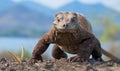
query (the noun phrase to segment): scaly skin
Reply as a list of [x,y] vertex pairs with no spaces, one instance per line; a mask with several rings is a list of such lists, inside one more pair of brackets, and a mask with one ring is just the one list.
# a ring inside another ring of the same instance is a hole
[[89,58],[91,54],[92,56],[95,60],[103,61],[102,60],[101,55],[102,57],[102,52],[108,55],[109,56],[110,56],[114,59],[118,58],[112,55],[107,52],[107,53],[104,52],[106,51],[102,49],[100,45],[100,43],[92,33],[91,25],[89,23],[86,19],[85,17],[80,14],[69,12],[59,12],[58,14],[57,12],[54,22],[54,24],[50,31],[44,35],[43,36],[38,42],[33,51],[32,55],[30,59],[31,62],[37,62],[35,61],[39,60],[43,61],[41,55],[46,51],[48,47],[51,43],[54,44],[54,45],[52,52],[52,56],[56,59],[65,58],[67,58],[67,54],[65,52],[72,54],[76,54],[76,56],[72,57],[69,59],[67,59],[71,62],[78,61],[87,61]]

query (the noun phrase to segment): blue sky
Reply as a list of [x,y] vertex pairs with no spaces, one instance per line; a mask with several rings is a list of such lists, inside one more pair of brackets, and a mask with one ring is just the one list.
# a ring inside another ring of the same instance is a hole
[[[31,1],[37,3],[42,4],[51,8],[56,9],[68,3],[75,1],[75,0],[11,0],[13,1],[17,3],[17,2],[26,1]],[[94,4],[99,3],[103,4],[103,5],[108,7],[112,9],[120,12],[120,0],[76,0],[78,1],[82,3],[89,4]]]

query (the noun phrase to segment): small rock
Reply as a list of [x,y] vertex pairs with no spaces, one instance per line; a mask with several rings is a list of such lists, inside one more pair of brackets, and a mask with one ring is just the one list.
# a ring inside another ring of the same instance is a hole
[[107,62],[107,66],[113,66],[115,64],[112,62]]
[[2,67],[1,70],[6,70],[6,68],[4,67]]
[[14,69],[10,69],[10,71],[17,71]]
[[45,68],[48,69],[52,68],[53,66],[53,62],[50,60],[46,62]]
[[5,64],[7,62],[5,58],[1,58],[0,62],[3,64]]
[[39,63],[35,63],[36,67],[37,66],[41,65]]
[[3,65],[6,67],[8,67],[10,65],[7,63]]

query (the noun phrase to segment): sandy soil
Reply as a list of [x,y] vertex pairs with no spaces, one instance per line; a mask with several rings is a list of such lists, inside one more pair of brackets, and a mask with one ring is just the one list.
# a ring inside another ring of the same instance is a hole
[[120,61],[114,60],[107,61],[103,62],[89,61],[91,62],[81,62],[83,63],[79,62],[66,62],[66,59],[56,60],[57,61],[53,60],[44,60],[44,62],[38,62],[34,64],[29,63],[27,58],[26,60],[25,60],[20,64],[16,61],[12,59],[8,59],[4,57],[1,57],[0,60],[0,71],[120,71]]

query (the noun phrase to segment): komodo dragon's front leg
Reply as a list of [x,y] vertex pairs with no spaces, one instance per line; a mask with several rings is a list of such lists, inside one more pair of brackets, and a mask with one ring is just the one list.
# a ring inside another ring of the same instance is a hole
[[42,56],[41,56],[47,49],[50,43],[52,42],[50,34],[49,36],[48,33],[44,35],[43,35],[42,39],[38,41],[38,42],[33,51],[32,55],[30,59],[30,63],[31,62],[35,63],[36,61],[41,60],[43,62]]

